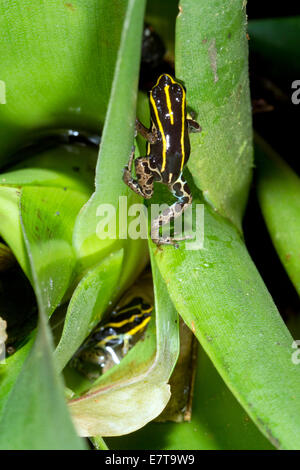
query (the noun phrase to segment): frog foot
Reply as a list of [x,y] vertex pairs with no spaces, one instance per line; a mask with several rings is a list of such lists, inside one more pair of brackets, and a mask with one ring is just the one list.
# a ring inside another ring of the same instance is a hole
[[190,235],[179,237],[173,236],[175,237],[167,236],[160,236],[158,237],[153,235],[151,238],[154,244],[155,243],[158,247],[158,248],[162,245],[171,245],[175,247],[175,248],[179,248],[179,246],[178,242],[191,239],[194,238]]

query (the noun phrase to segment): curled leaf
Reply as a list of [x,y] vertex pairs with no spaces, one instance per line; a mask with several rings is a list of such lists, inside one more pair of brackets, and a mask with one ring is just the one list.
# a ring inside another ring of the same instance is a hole
[[[178,324],[177,314],[169,298],[164,285],[157,270],[154,265],[155,307],[155,316],[151,321],[146,332],[145,338],[134,346],[119,364],[112,368],[93,384],[92,388],[81,396],[70,401],[69,406],[76,427],[80,435],[86,436],[93,435],[110,436],[126,434],[140,428],[160,414],[165,407],[170,397],[170,388],[167,383],[177,360],[179,349]],[[135,295],[143,297],[148,288],[143,284],[134,286]]]

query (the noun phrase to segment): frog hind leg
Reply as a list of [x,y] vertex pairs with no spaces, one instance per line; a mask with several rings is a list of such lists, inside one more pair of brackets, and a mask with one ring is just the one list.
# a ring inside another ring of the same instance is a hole
[[192,238],[189,236],[178,237],[162,236],[159,235],[159,231],[162,225],[166,224],[181,215],[184,211],[192,202],[192,197],[190,189],[187,183],[181,174],[175,183],[167,185],[177,200],[174,204],[164,211],[153,221],[151,229],[151,236],[152,240],[155,244],[160,245],[165,244],[178,246],[176,242]]
[[134,161],[135,165],[136,175],[137,179],[132,178],[132,166],[134,158],[134,146],[132,152],[129,159],[128,164],[123,171],[123,181],[136,193],[144,198],[148,199],[152,197],[153,193],[153,181],[154,179],[150,165],[149,159],[146,157],[139,157]]

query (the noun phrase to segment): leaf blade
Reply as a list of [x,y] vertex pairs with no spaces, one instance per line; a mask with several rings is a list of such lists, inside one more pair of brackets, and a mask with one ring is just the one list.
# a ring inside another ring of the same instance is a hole
[[62,370],[69,360],[101,318],[112,299],[118,295],[118,281],[120,276],[123,258],[123,249],[118,252],[113,253],[106,259],[102,261],[99,265],[89,271],[84,278],[80,281],[70,301],[65,319],[63,332],[54,354],[54,359],[58,370]]
[[[293,339],[283,322],[243,243],[233,226],[205,206],[205,244],[203,250],[189,251],[183,248],[174,251],[173,246],[155,254],[156,261],[175,307],[179,311],[185,322],[192,329],[227,385],[259,428],[271,441],[276,447],[294,449],[299,448],[300,424],[299,415],[300,399],[297,393],[300,383],[300,372],[291,360]],[[286,411],[283,417],[282,408]],[[188,277],[183,274],[189,272]]]
[[253,162],[251,114],[248,73],[248,49],[245,29],[246,25],[245,4],[242,0],[224,3],[217,0],[208,2],[204,0],[181,0],[176,25],[176,76],[184,81],[187,89],[187,103],[196,114],[197,119],[202,127],[202,133],[191,135],[192,152],[188,165],[197,187],[201,189],[205,198],[219,213],[228,218],[241,230],[241,218],[246,203]]
[[271,237],[272,241],[281,261],[293,284],[299,295],[300,293],[300,281],[299,252],[300,230],[300,182],[299,178],[287,164],[272,149],[262,138],[256,136],[255,154],[257,161],[257,190],[258,198],[262,213]]
[[40,315],[40,322],[37,336],[34,346],[26,360],[5,406],[0,424],[0,448],[4,450],[51,449],[63,449],[84,450],[85,446],[76,435],[63,398],[63,389],[62,384],[54,369],[52,356],[51,341],[45,320]]

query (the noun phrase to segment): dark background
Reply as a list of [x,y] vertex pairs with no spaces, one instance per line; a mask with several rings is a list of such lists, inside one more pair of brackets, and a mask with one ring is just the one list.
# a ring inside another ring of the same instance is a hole
[[[300,73],[296,75],[287,69],[280,76],[275,76],[267,61],[253,52],[251,45],[251,34],[249,44],[249,58],[250,86],[252,99],[263,99],[274,108],[271,112],[253,114],[253,122],[254,130],[260,134],[280,155],[293,169],[300,176],[300,148],[299,144],[300,122],[300,105],[292,104],[291,97],[293,91],[291,87],[292,81],[300,79]],[[281,314],[285,320],[294,322],[300,316],[300,303],[299,298],[282,265],[273,246],[267,230],[257,201],[255,183],[256,172],[254,167],[254,176],[243,224],[246,243],[251,256],[264,280]],[[297,1],[274,2],[264,1],[250,1],[247,5],[248,20],[293,16],[300,15],[300,6]],[[297,44],[300,49],[300,29]],[[271,84],[271,89],[266,87],[266,83]],[[278,69],[282,65],[278,63]]]

